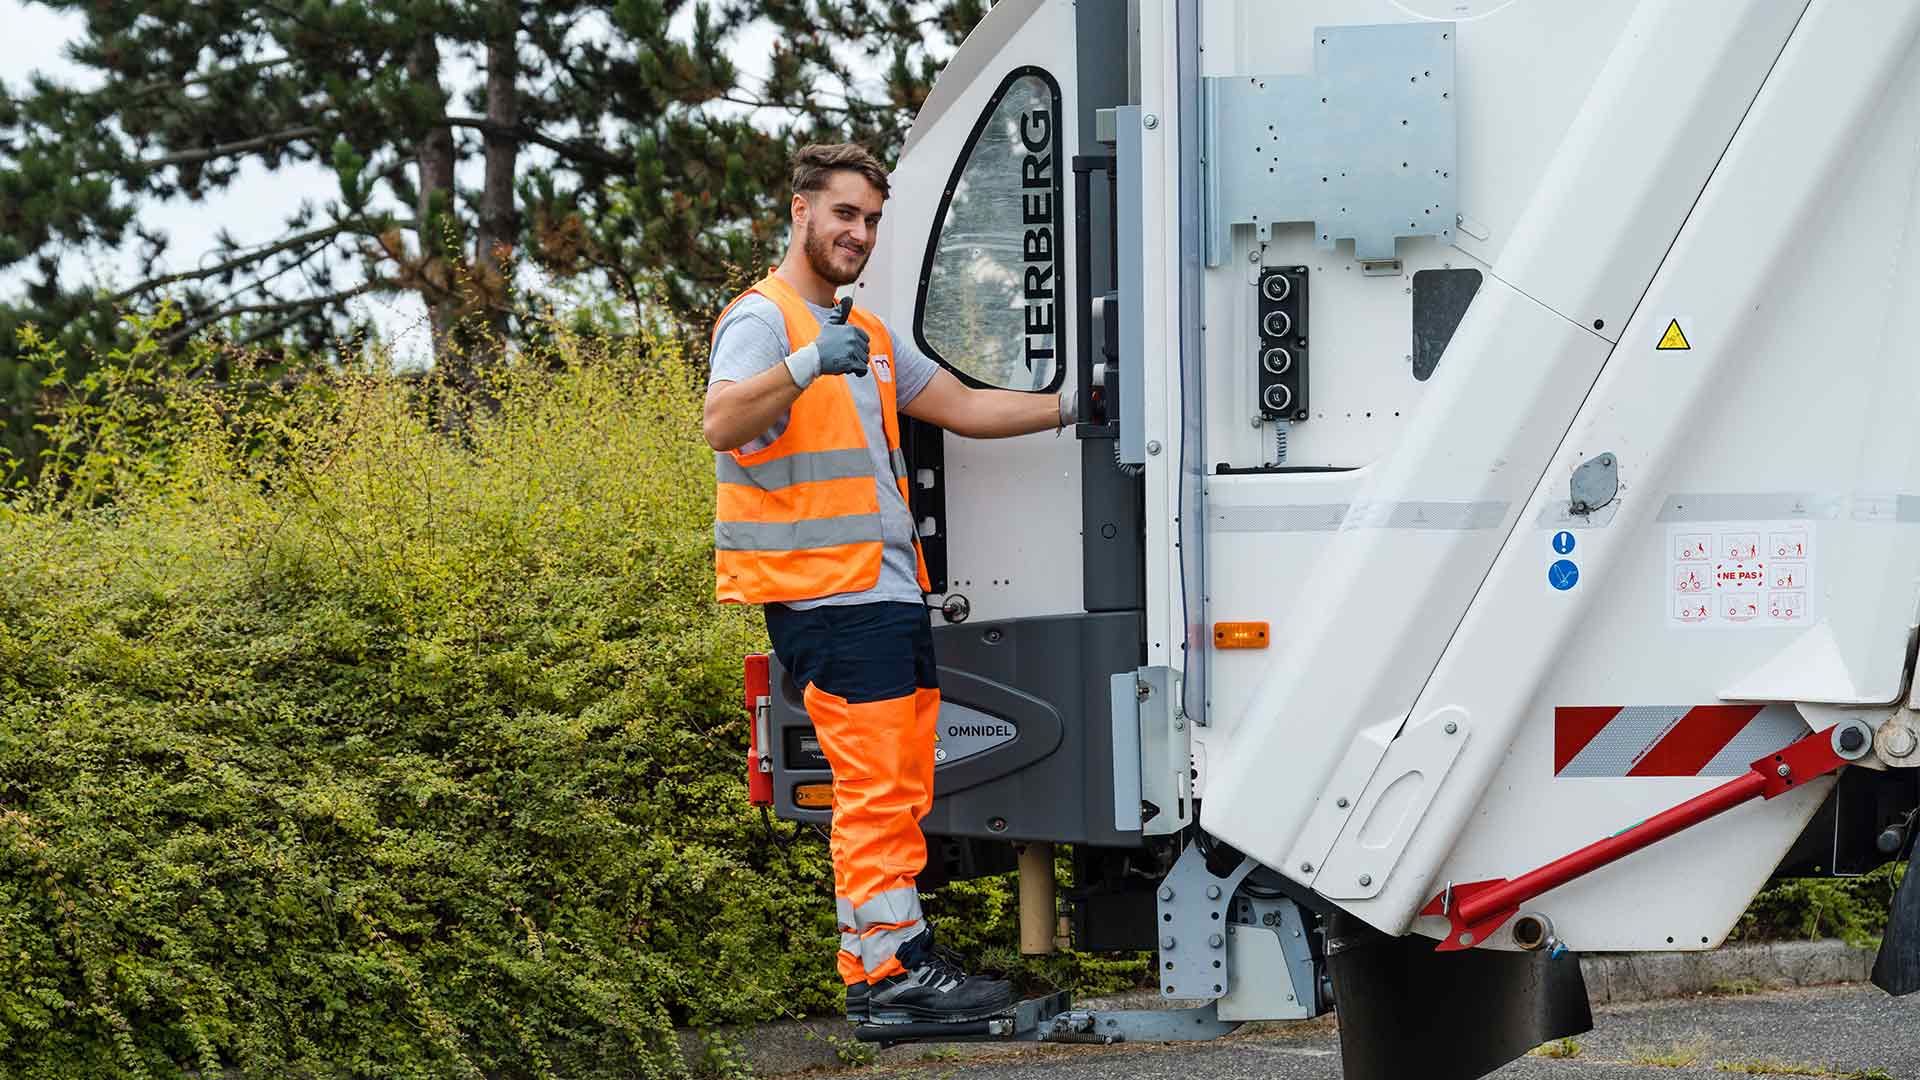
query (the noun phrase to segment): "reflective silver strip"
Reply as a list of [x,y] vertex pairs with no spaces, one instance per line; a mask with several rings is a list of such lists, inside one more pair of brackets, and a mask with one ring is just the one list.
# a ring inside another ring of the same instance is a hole
[[862,928],[885,924],[897,924],[922,919],[922,911],[916,886],[908,886],[885,891],[857,906],[854,911],[854,925]]
[[789,523],[716,521],[714,528],[715,547],[719,550],[754,551],[787,551],[816,549],[863,542],[881,542],[883,538],[880,514],[874,513],[807,520]]
[[855,908],[849,899],[837,896],[835,900],[838,925],[843,928],[851,928],[857,926]]
[[895,955],[899,948],[909,940],[923,932],[923,926],[916,922],[911,925],[894,929],[872,931],[859,939],[859,955],[863,965],[870,974]]
[[717,482],[749,486],[768,491],[779,490],[802,483],[829,480],[863,478],[873,474],[872,456],[864,449],[796,453],[755,465],[743,465],[732,454],[715,454]]
[[1662,522],[1812,519],[1831,520],[1840,516],[1846,496],[1835,493],[1683,493],[1667,496],[1657,519]]
[[1501,526],[1510,505],[1507,501],[1428,501],[1220,506],[1211,509],[1214,533],[1275,533],[1341,531],[1368,529],[1456,531],[1481,531]]
[[858,958],[861,954],[861,940],[858,934],[849,931],[841,933],[838,950]]
[[895,478],[906,478],[910,475],[908,462],[902,450],[895,448],[890,452],[890,458]]

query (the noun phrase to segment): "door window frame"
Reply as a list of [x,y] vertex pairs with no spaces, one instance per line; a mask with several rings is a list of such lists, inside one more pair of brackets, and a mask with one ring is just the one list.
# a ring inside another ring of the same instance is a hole
[[1035,65],[1020,65],[1008,71],[986,103],[955,162],[932,220],[931,232],[924,251],[914,304],[912,332],[919,349],[970,387],[1009,390],[984,381],[955,366],[927,341],[923,325],[929,286],[942,232],[954,197],[981,138],[1010,89],[1020,80],[1036,76],[1048,90],[1052,107],[1051,146],[1053,164],[1051,190],[1055,273],[1054,371],[1047,385],[1029,390],[1010,390],[1016,393],[1057,393],[1068,375],[1066,319],[1070,318],[1072,301],[1066,287],[1067,261],[1060,246],[1065,236],[1065,202],[1063,174],[1070,163],[1063,159],[1063,100],[1059,83],[1048,69]]

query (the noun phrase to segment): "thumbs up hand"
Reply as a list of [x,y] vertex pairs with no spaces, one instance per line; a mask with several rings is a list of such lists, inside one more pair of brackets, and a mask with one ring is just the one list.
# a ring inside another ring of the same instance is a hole
[[868,372],[869,338],[867,331],[847,323],[853,304],[852,298],[848,297],[842,301],[821,331],[814,343],[819,352],[821,374],[828,374],[865,376]]

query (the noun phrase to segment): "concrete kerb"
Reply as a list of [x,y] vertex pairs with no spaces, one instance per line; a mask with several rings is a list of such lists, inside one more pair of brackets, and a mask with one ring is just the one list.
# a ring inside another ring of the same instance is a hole
[[[1866,981],[1872,966],[1875,951],[1833,940],[1734,945],[1716,951],[1588,955],[1580,960],[1592,1003],[1597,1006],[1703,994],[1747,993],[1761,990]],[[875,1059],[873,1049],[854,1040],[852,1026],[837,1017],[722,1027],[707,1033],[680,1031],[681,1049],[690,1067],[700,1072],[710,1044],[717,1045],[756,1075],[773,1076],[815,1069],[843,1067]],[[876,1053],[879,1062],[903,1065],[935,1055],[953,1058],[979,1058],[1031,1049],[1030,1044],[969,1043],[901,1046]],[[1161,1007],[1162,999],[1153,991],[1142,991],[1075,1002],[1076,1007],[1103,1010]],[[1297,1025],[1262,1023],[1242,1030],[1267,1030]]]

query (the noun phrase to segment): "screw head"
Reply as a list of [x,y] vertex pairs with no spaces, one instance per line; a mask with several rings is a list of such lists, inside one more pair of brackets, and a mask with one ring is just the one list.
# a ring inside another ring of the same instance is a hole
[[1259,263],[1262,255],[1258,249],[1249,250],[1248,261],[1251,263]]
[[1850,752],[1859,750],[1866,742],[1864,732],[1858,726],[1848,726],[1839,733],[1839,743],[1842,750]]
[[1345,797],[1341,797],[1336,800],[1336,806],[1343,809],[1349,807],[1349,800]]
[[1363,874],[1359,875],[1358,882],[1363,888],[1371,885],[1373,880],[1370,874]]
[[1176,939],[1172,936],[1167,936],[1162,939],[1161,945],[1164,950],[1171,950],[1175,948],[1176,944]]
[[1145,448],[1148,455],[1153,456],[1157,455],[1162,451],[1161,443],[1157,440],[1149,440],[1146,444]]
[[1776,768],[1776,774],[1782,778],[1787,778],[1792,775],[1792,771],[1789,765],[1782,763]]
[[1208,900],[1217,900],[1221,894],[1220,888],[1216,885],[1209,885],[1205,890]]
[[1157,114],[1149,113],[1143,117],[1143,125],[1146,130],[1155,130],[1159,125],[1159,119]]
[[1163,887],[1159,891],[1159,899],[1163,901],[1171,901],[1175,894],[1171,887]]
[[1443,729],[1446,734],[1456,734],[1458,730],[1458,726],[1456,722],[1452,721],[1447,721]]
[[1312,863],[1308,862],[1303,862],[1300,866],[1300,871],[1303,873],[1312,873],[1314,868]]

